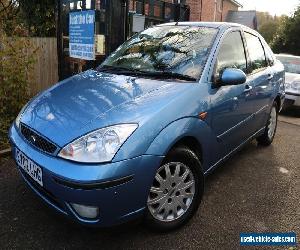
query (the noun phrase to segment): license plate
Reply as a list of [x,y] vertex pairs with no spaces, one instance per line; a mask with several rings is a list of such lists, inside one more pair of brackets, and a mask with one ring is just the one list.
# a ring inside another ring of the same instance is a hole
[[23,169],[30,177],[40,185],[43,186],[42,173],[42,168],[40,167],[31,160],[23,153],[18,149],[16,147],[15,156],[18,166]]

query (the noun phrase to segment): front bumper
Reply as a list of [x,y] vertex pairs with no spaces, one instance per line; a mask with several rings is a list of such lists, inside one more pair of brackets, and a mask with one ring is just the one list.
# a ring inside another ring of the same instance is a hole
[[289,93],[287,92],[285,96],[285,105],[287,105],[300,106],[300,94],[293,93]]
[[[22,170],[18,167],[22,176],[31,189],[51,207],[60,213],[72,219],[85,225],[91,225],[107,227],[125,222],[141,215],[146,205],[148,193],[154,179],[155,173],[163,158],[162,156],[145,155],[122,161],[103,164],[82,164],[69,161],[45,154],[37,150],[25,141],[13,124],[10,130],[9,135],[12,147],[13,157],[17,146],[24,154],[42,168],[43,172],[43,188],[38,184]],[[93,220],[82,218],[75,212],[70,205],[72,203],[99,207],[99,216]]]

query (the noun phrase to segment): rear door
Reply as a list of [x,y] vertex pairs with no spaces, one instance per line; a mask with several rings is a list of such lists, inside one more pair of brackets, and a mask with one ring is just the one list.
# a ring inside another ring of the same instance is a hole
[[[245,84],[225,86],[218,86],[218,84],[214,84],[211,91],[211,126],[220,143],[223,145],[224,150],[223,154],[227,154],[236,148],[245,140],[252,135],[251,120],[253,110],[251,106],[248,102],[248,97],[251,92],[251,81],[247,81]],[[227,68],[237,68],[247,73],[247,62],[245,49],[241,31],[239,30],[234,30],[224,35],[224,37],[220,43],[215,66],[214,78],[214,82],[219,78],[223,70]]]
[[[244,32],[245,39],[248,52],[249,60],[249,73],[248,78],[251,82],[252,92],[248,97],[248,101],[251,106],[253,110],[254,118],[252,124],[253,132],[257,131],[262,128],[266,125],[266,121],[270,109],[269,105],[274,91],[274,71],[273,66],[274,62],[264,47],[260,37],[254,34],[248,32]],[[266,56],[266,55],[268,55],[268,61]]]

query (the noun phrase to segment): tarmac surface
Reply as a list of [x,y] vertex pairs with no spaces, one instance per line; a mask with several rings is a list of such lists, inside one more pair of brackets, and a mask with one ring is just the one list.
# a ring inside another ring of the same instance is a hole
[[295,115],[288,112],[280,116],[277,133],[273,145],[266,147],[257,146],[255,141],[248,144],[236,155],[220,167],[206,179],[205,195],[197,213],[191,221],[184,227],[174,232],[166,234],[160,234],[152,232],[139,223],[133,223],[110,229],[92,229],[79,226],[52,212],[22,181],[11,158],[0,159],[0,249],[297,249],[286,247],[277,248],[271,247],[265,248],[261,247],[257,248],[243,247],[239,246],[239,233],[244,232],[296,232],[299,243],[300,230],[300,113]]

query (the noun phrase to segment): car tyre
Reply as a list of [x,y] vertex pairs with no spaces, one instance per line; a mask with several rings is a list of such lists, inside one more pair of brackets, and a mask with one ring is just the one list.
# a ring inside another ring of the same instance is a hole
[[274,102],[272,106],[271,110],[269,114],[268,120],[263,135],[259,136],[257,139],[258,143],[263,146],[267,146],[271,145],[274,139],[276,133],[278,120],[278,107],[277,102]]
[[204,177],[200,161],[194,152],[185,146],[181,146],[171,150],[157,171],[152,185],[149,192],[146,209],[145,218],[146,225],[151,229],[156,231],[165,232],[174,230],[184,225],[190,220],[197,210],[202,199],[204,187]]

